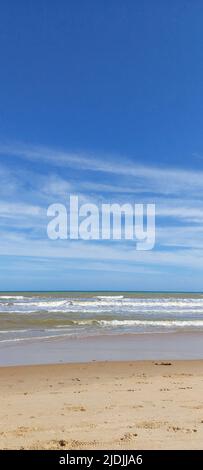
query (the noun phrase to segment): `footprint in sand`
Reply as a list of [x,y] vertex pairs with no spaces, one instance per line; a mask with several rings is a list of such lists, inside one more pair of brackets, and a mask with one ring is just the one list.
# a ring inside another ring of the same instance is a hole
[[167,431],[171,432],[170,431],[177,432],[190,433],[194,433],[192,432],[196,433],[197,431],[197,429],[182,428],[178,426],[169,426],[167,430]]
[[179,391],[180,390],[192,389],[192,387],[178,387]]
[[120,439],[120,441],[124,441],[127,442],[132,440],[139,435],[136,433],[125,433],[124,436],[123,435]]
[[27,433],[32,430],[31,429],[31,428],[23,426],[22,426],[20,427],[19,427],[15,430],[13,432],[14,435],[19,436],[25,436],[23,435]]
[[152,430],[153,429],[159,429],[159,428],[167,425],[168,423],[164,421],[163,422],[159,421],[155,422],[157,421],[143,421],[137,424],[138,429],[139,428],[150,429]]
[[[96,441],[88,441],[70,440],[60,439],[59,441],[55,441],[47,442],[44,448],[50,449],[50,448],[55,449],[68,448],[66,449],[85,448],[94,448],[96,444]],[[41,444],[40,447],[41,449]]]
[[77,406],[65,405],[63,409],[63,410],[70,411],[78,411],[76,412],[80,411],[84,412],[88,410],[83,406],[81,405],[82,406]]
[[141,405],[135,405],[131,408],[136,409],[142,408],[145,406]]
[[202,405],[195,405],[197,406],[189,405],[181,405],[180,404],[181,408],[185,408],[195,410],[195,409],[198,410],[202,409],[203,407]]

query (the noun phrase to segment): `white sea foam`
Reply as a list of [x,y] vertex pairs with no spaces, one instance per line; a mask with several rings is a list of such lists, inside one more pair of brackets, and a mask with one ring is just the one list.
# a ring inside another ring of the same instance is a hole
[[[50,307],[48,308],[57,307],[61,307],[64,305],[68,305],[66,304],[70,303],[65,300],[59,301],[33,301],[28,303],[29,307],[32,306],[39,308],[45,308]],[[26,302],[21,302],[23,303],[17,303],[17,306],[25,306],[26,304]]]
[[163,320],[164,321],[157,320],[153,321],[147,320],[114,320],[110,321],[106,320],[102,320],[98,322],[99,324],[106,326],[139,326],[168,327],[174,326],[185,327],[193,327],[191,326],[198,327],[203,326],[203,320],[181,321],[183,320],[169,320],[171,321]]
[[61,338],[69,336],[72,336],[72,334],[70,334],[66,333],[68,334],[56,335],[51,335],[30,337],[16,338],[9,338],[4,340],[0,340],[0,343],[6,343],[19,342],[30,341],[39,340],[50,339]]
[[115,296],[117,295],[112,296],[106,295],[101,296],[103,295],[98,295],[97,298],[101,299],[112,300],[123,299],[124,297],[123,295]]
[[17,299],[21,300],[27,297],[21,296],[16,295],[18,296],[8,296],[0,295],[0,302],[2,298],[3,299],[8,299],[6,300],[13,299]]
[[1,334],[16,333],[14,334],[18,333],[17,334],[21,333],[25,333],[29,331],[28,329],[17,329],[13,330],[0,330],[0,334]]

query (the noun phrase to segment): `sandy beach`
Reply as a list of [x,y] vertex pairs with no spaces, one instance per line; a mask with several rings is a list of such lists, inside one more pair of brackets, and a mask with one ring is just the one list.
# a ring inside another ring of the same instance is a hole
[[97,362],[78,364],[71,364],[5,367],[0,368],[0,449],[149,449],[203,449],[203,361],[199,361],[148,361],[114,362]]

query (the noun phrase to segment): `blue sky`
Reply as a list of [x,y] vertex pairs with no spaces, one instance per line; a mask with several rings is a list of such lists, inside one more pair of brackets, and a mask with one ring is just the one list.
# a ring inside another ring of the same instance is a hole
[[[0,290],[106,289],[125,290],[203,290],[203,145],[202,134],[203,112],[203,1],[135,1],[131,0],[91,1],[21,0],[17,2],[7,0],[0,5],[0,54],[1,58],[0,91],[0,249],[1,260]],[[55,202],[66,203],[70,192],[79,194],[82,200],[99,202],[115,202],[156,203],[156,247],[151,252],[137,252],[132,243],[107,241],[49,241],[46,234],[47,217],[46,212],[48,205]]]

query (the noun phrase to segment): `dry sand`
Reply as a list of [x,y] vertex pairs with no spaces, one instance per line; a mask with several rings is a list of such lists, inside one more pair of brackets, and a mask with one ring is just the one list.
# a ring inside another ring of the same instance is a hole
[[158,361],[138,361],[136,362],[95,362],[84,364],[71,364],[36,366],[4,367],[0,368],[0,449],[15,449],[148,449],[203,449],[203,361],[172,361],[171,363]]

